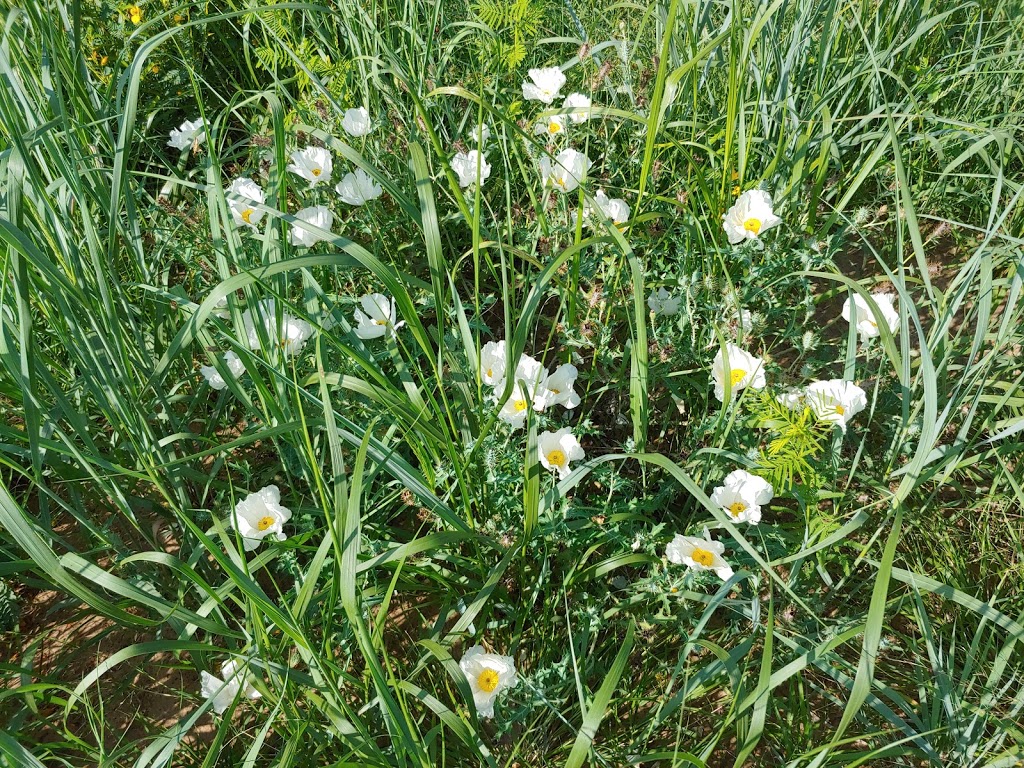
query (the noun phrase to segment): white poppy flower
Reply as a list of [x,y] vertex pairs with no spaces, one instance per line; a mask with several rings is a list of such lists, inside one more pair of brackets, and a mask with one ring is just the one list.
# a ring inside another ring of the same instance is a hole
[[213,710],[217,714],[222,714],[234,700],[240,689],[244,697],[250,700],[258,699],[262,695],[250,684],[251,677],[241,664],[234,659],[230,659],[222,664],[221,669],[222,678],[217,677],[205,671],[200,672],[202,695],[211,701]]
[[474,703],[480,717],[489,718],[494,717],[494,701],[503,690],[515,687],[518,681],[513,658],[484,652],[483,648],[477,645],[468,649],[459,662],[460,666],[468,681],[474,698]]
[[[217,368],[210,366],[201,366],[200,372],[207,381],[210,387],[215,390],[222,390],[227,387],[227,383]],[[224,354],[223,358],[226,366],[232,377],[236,378],[243,374],[245,370],[244,364],[235,352],[229,351]]]
[[[865,342],[871,338],[879,336],[880,332],[875,315],[866,299],[858,293],[854,293],[852,299],[852,306],[856,311],[856,328],[860,335],[860,341]],[[898,330],[900,321],[899,313],[894,307],[896,295],[885,293],[876,293],[871,296],[889,330],[894,333]],[[841,316],[848,322],[852,321],[851,299],[847,298],[842,307]]]
[[179,128],[171,130],[167,145],[180,151],[185,151],[193,147],[197,147],[205,142],[206,136],[206,123],[202,117],[194,121],[184,121]]
[[364,106],[359,108],[349,109],[344,113],[342,124],[343,129],[351,136],[356,137],[361,137],[367,135],[373,130],[372,125],[368,111]]
[[656,315],[662,315],[669,316],[677,314],[679,311],[682,299],[671,295],[664,287],[660,287],[657,292],[652,292],[648,299],[648,305],[650,310]]
[[217,317],[223,319],[228,319],[232,316],[228,308],[228,300],[226,295],[220,298],[215,304],[212,314]]
[[254,230],[258,229],[259,224],[265,213],[256,209],[255,204],[262,204],[265,200],[263,191],[255,182],[248,178],[242,177],[234,180],[224,193],[228,196],[233,194],[234,198],[228,198],[227,202],[236,226],[248,226]]
[[457,175],[460,187],[466,188],[477,184],[479,172],[479,181],[481,186],[491,174],[491,167],[486,160],[486,156],[477,150],[471,150],[465,153],[459,151],[451,161],[450,166]]
[[297,221],[292,224],[290,239],[291,245],[301,245],[308,248],[325,239],[302,225],[302,221],[321,229],[330,230],[334,221],[333,213],[326,206],[314,206],[302,209],[296,213]]
[[362,309],[355,309],[354,318],[357,325],[354,331],[357,337],[364,340],[379,338],[387,334],[394,336],[396,330],[404,325],[404,321],[396,323],[397,317],[397,305],[395,301],[386,295],[377,293],[362,296],[360,302]]
[[333,165],[332,155],[329,150],[320,147],[311,146],[298,150],[291,154],[292,163],[287,166],[287,170],[310,182],[310,188],[317,186],[320,182],[329,180],[332,173]]
[[737,244],[747,239],[757,239],[760,234],[781,223],[781,219],[773,213],[771,195],[762,190],[754,189],[743,193],[723,217],[723,225],[731,244]]
[[604,191],[599,189],[595,195],[593,208],[587,203],[584,207],[584,216],[589,219],[592,225],[597,225],[595,214],[599,213],[605,217],[611,219],[615,225],[620,225],[628,221],[631,213],[630,207],[623,199],[615,198],[609,198]]
[[541,120],[535,125],[534,132],[535,135],[542,135],[550,139],[565,135],[567,128],[566,129],[567,116],[563,115],[552,115]]
[[547,406],[561,404],[567,409],[573,409],[582,402],[579,396],[573,389],[578,376],[578,369],[573,364],[562,364],[552,373],[544,378],[539,387],[537,399],[541,401],[544,407],[535,409],[542,410]]
[[480,354],[480,376],[483,383],[493,386],[504,379],[506,367],[506,347],[505,340],[487,342],[483,347]]
[[743,470],[735,470],[725,477],[723,485],[715,488],[711,496],[711,501],[723,509],[737,523],[746,522],[753,525],[761,520],[761,507],[773,499],[773,487],[764,479]]
[[483,123],[479,126],[471,126],[471,140],[476,143],[478,147],[482,147],[488,142],[491,135],[491,131],[489,127],[486,123]]
[[342,201],[350,205],[359,206],[369,201],[380,197],[383,192],[382,187],[378,184],[361,168],[357,168],[354,172],[347,173],[336,186],[335,189]]
[[558,473],[559,479],[565,479],[571,472],[570,462],[585,459],[585,453],[570,428],[566,427],[555,432],[547,431],[541,433],[538,437],[538,452],[540,462],[544,468]]
[[256,550],[265,537],[272,536],[281,542],[288,537],[283,531],[283,524],[289,520],[292,514],[290,510],[280,505],[280,491],[276,485],[269,485],[256,492],[251,493],[243,500],[236,504],[233,514],[233,526],[242,537],[244,548],[246,552]]
[[530,80],[522,82],[522,92],[524,99],[540,101],[545,104],[549,105],[560,95],[560,91],[567,79],[559,67],[529,69],[528,73]]
[[763,389],[766,384],[764,369],[762,360],[752,355],[733,344],[729,343],[726,347],[729,368],[726,372],[725,356],[720,348],[712,362],[712,374],[715,395],[720,401],[724,401],[724,380],[728,377],[733,395],[748,386],[758,390]]
[[566,193],[574,191],[586,177],[588,171],[592,163],[586,155],[568,147],[557,154],[553,162],[548,156],[542,157],[540,161],[540,171],[543,184],[554,188]]
[[867,408],[867,400],[865,391],[851,382],[840,379],[817,381],[807,386],[805,393],[805,401],[819,420],[835,423],[845,432],[847,423],[858,413]]
[[732,577],[733,573],[732,569],[722,556],[725,548],[722,542],[713,540],[705,527],[703,537],[688,537],[677,534],[672,541],[666,547],[666,556],[669,561],[675,564],[685,565],[692,570],[699,571],[713,570],[719,578],[724,581]]
[[563,101],[563,109],[574,109],[568,116],[574,123],[579,124],[585,122],[590,119],[592,102],[590,98],[580,93],[572,93]]
[[[522,427],[528,414],[529,404],[529,396],[517,382],[513,387],[509,397],[502,406],[498,415],[500,419],[509,425],[512,430],[516,430]],[[501,391],[505,385],[503,380],[495,389],[496,393]]]
[[805,398],[803,390],[796,388],[789,388],[780,394],[776,395],[776,400],[786,408],[792,411],[802,411],[805,406]]
[[243,325],[249,347],[254,350],[259,350],[261,346],[258,328],[262,327],[270,341],[278,344],[287,356],[291,357],[299,353],[313,333],[313,327],[306,321],[284,312],[279,327],[276,317],[276,304],[273,298],[258,301],[256,307],[245,310],[242,316]]

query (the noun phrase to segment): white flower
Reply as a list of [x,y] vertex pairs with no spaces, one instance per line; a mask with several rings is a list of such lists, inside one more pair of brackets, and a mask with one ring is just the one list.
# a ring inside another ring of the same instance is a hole
[[528,74],[531,81],[524,81],[522,85],[522,93],[525,100],[537,100],[549,105],[560,95],[560,91],[567,79],[559,67],[529,69]]
[[[212,389],[217,390],[222,390],[227,387],[227,383],[217,368],[210,366],[201,366],[200,371]],[[236,378],[244,373],[245,369],[244,364],[234,351],[228,351],[223,355],[223,359],[228,370],[232,377]]]
[[711,501],[723,509],[737,523],[745,522],[756,525],[761,520],[761,507],[773,499],[773,487],[764,479],[743,470],[735,470],[725,477],[723,485],[715,488],[711,496]]
[[251,677],[236,660],[230,659],[221,666],[222,679],[202,670],[200,674],[202,695],[211,701],[215,713],[222,714],[234,700],[240,689],[243,696],[251,700],[259,699],[261,695],[250,683]]
[[[852,322],[854,308],[856,312],[856,328],[860,335],[860,341],[865,342],[871,338],[879,336],[880,332],[875,315],[866,299],[858,293],[854,293],[851,309],[851,299],[847,298],[842,307],[841,314],[846,321]],[[894,334],[898,330],[900,321],[899,314],[894,307],[895,295],[884,293],[876,293],[871,296],[881,315],[883,321]]]
[[564,193],[573,192],[585,178],[592,163],[586,155],[568,147],[557,154],[553,161],[546,156],[540,159],[540,171],[544,186],[550,185]]
[[184,151],[203,144],[206,138],[206,126],[204,118],[200,118],[194,121],[184,121],[179,128],[170,130],[170,139],[166,145],[183,152]]
[[243,544],[245,551],[254,551],[266,536],[273,536],[281,542],[288,537],[283,531],[283,524],[289,520],[292,514],[290,510],[280,505],[280,491],[276,485],[269,485],[256,492],[251,493],[243,500],[236,504],[233,514],[233,526],[242,537]]
[[656,315],[663,315],[670,316],[678,313],[681,305],[681,298],[672,296],[663,286],[656,292],[652,292],[648,299],[648,305],[650,310]]
[[273,298],[260,300],[254,308],[248,309],[241,315],[249,347],[254,350],[258,350],[262,347],[258,329],[262,327],[270,341],[279,345],[289,357],[299,353],[313,332],[313,328],[308,322],[284,312],[279,326],[276,317],[276,304]]
[[491,135],[491,131],[489,127],[486,123],[483,123],[479,126],[473,126],[472,131],[471,138],[480,148],[488,142]]
[[631,211],[630,206],[622,199],[608,197],[603,190],[598,190],[594,197],[594,208],[590,207],[589,203],[584,206],[584,216],[591,219],[591,224],[596,224],[595,218],[597,213],[612,220],[615,225],[619,225],[628,221]]
[[354,172],[347,173],[336,186],[335,189],[342,201],[348,204],[358,206],[362,205],[370,200],[380,197],[383,192],[382,187],[378,184],[361,168],[357,168]]
[[263,211],[257,210],[254,204],[263,204],[265,199],[263,191],[255,182],[248,178],[242,177],[234,180],[224,193],[234,195],[236,199],[229,198],[227,202],[236,226],[246,225],[254,230],[258,230],[258,224],[264,215]]
[[566,134],[566,124],[567,116],[563,115],[552,115],[536,123],[534,130],[534,135],[543,135],[548,138],[554,138]]
[[395,301],[386,295],[377,293],[362,296],[360,302],[362,309],[355,309],[354,316],[357,326],[354,330],[357,337],[366,340],[382,337],[387,333],[394,336],[396,330],[404,325],[404,321],[397,323],[397,305]]
[[471,150],[465,153],[459,151],[451,161],[450,166],[457,175],[460,187],[466,188],[477,184],[479,172],[479,181],[481,185],[490,176],[491,167],[486,160],[486,156],[477,150]]
[[568,115],[573,122],[577,124],[583,123],[590,119],[592,102],[590,98],[580,93],[572,93],[563,101],[563,109],[573,109],[574,111]]
[[552,374],[548,375],[540,382],[535,403],[539,401],[542,406],[535,409],[541,411],[549,405],[561,404],[567,409],[573,409],[582,402],[579,396],[574,390],[574,385],[578,376],[578,369],[573,364],[561,364]]
[[506,349],[505,340],[497,342],[487,342],[483,347],[480,354],[480,375],[482,382],[493,386],[504,379],[506,367]]
[[330,179],[333,167],[332,155],[326,148],[310,146],[301,150],[297,150],[291,154],[292,163],[287,166],[287,170],[310,182],[310,189],[316,186],[321,182]]
[[220,298],[215,304],[212,314],[217,317],[223,319],[229,319],[231,315],[228,309],[227,296],[225,295]]
[[851,382],[840,379],[816,381],[806,387],[805,394],[805,401],[819,420],[835,423],[845,432],[847,423],[858,413],[867,408],[867,400],[865,391]]
[[737,244],[746,239],[756,239],[763,232],[781,223],[781,219],[773,213],[771,196],[767,192],[757,189],[742,193],[723,218],[723,224],[730,244]]
[[[498,414],[500,419],[509,425],[512,430],[517,430],[523,426],[528,413],[529,405],[529,395],[525,392],[520,384],[515,383],[509,397],[505,402]],[[501,381],[500,387],[496,386],[496,392],[502,391],[505,381]]]
[[477,645],[468,649],[460,661],[460,667],[465,675],[472,691],[477,712],[480,717],[489,718],[494,717],[494,701],[502,691],[516,686],[518,681],[513,658],[484,652],[483,648]]
[[733,395],[747,386],[760,390],[765,386],[766,382],[762,360],[753,356],[730,342],[726,347],[729,369],[726,370],[725,356],[720,348],[712,363],[712,374],[715,395],[720,401],[724,401],[725,379],[729,379]]
[[684,564],[693,570],[700,571],[713,570],[719,578],[724,581],[732,577],[733,573],[732,569],[722,556],[725,548],[722,542],[712,540],[706,528],[703,537],[688,537],[677,534],[672,541],[666,547],[666,556],[669,561],[675,564]]
[[308,248],[325,239],[304,226],[301,222],[305,222],[315,227],[326,230],[330,230],[334,221],[333,213],[326,206],[314,206],[302,209],[296,213],[297,221],[292,224],[290,239],[292,245],[301,245]]
[[[548,377],[548,371],[542,364],[530,355],[522,354],[513,373],[513,378],[516,384],[522,384],[525,388],[525,392],[530,396],[535,410],[543,411],[546,403],[542,395],[544,388],[544,384]],[[505,382],[502,380],[495,384],[496,391],[504,390]]]
[[805,406],[805,399],[803,390],[796,388],[788,388],[783,392],[776,396],[776,400],[783,406],[792,411],[802,411]]
[[361,137],[369,134],[372,130],[372,126],[369,114],[365,107],[346,110],[342,122],[343,129],[350,135],[354,137]]
[[538,448],[540,464],[547,469],[558,473],[559,479],[563,479],[571,473],[570,462],[585,459],[585,453],[570,428],[566,427],[555,432],[545,431],[538,436]]

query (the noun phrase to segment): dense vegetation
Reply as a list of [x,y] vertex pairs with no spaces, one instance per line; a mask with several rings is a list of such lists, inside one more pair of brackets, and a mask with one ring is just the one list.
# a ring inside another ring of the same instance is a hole
[[590,0],[427,0],[133,5],[5,1],[0,57],[0,627],[6,658],[0,706],[0,763],[33,766],[844,766],[1019,766],[1024,758],[1024,524],[1024,205],[1024,7],[1019,0],[942,3],[915,0],[601,3]]

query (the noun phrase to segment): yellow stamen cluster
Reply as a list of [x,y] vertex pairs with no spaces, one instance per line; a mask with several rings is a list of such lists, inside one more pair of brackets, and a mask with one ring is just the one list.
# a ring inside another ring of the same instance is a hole
[[557,449],[547,453],[547,459],[549,464],[560,467],[564,466],[567,460],[564,452]]
[[692,551],[691,557],[693,561],[705,567],[711,567],[714,560],[713,552],[697,547]]
[[478,675],[477,684],[480,689],[488,693],[493,692],[497,687],[499,683],[499,675],[496,671],[489,669],[485,669]]
[[747,505],[741,501],[736,501],[729,506],[729,511],[733,517],[738,517],[747,509]]
[[257,523],[257,527],[259,531],[265,531],[274,525],[276,521],[274,517],[268,515],[261,518]]
[[748,218],[743,223],[744,230],[751,232],[755,235],[758,235],[762,225],[761,220],[754,218]]
[[740,369],[731,369],[730,374],[730,379],[731,385],[735,387],[737,385],[745,378],[747,371]]

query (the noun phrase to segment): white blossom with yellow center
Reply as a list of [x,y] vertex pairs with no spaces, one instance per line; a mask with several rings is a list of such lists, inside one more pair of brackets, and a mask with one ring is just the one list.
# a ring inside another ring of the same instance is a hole
[[[227,381],[216,367],[210,366],[200,366],[200,372],[212,389],[217,390],[224,390],[227,386]],[[234,351],[228,351],[223,356],[224,365],[231,377],[236,379],[245,372],[245,365]]]
[[196,120],[183,122],[179,128],[171,130],[167,145],[180,151],[185,151],[195,149],[206,141],[206,125],[203,117]]
[[590,98],[578,92],[574,92],[565,98],[563,105],[563,109],[568,110],[572,110],[568,115],[572,122],[578,124],[584,123],[590,119],[592,102]]
[[276,485],[269,485],[249,495],[237,503],[233,512],[232,524],[241,536],[245,551],[254,551],[266,536],[272,536],[281,542],[288,537],[283,531],[283,525],[291,518],[292,512],[280,504],[280,491]]
[[308,322],[283,311],[279,322],[277,315],[275,298],[267,298],[260,301],[243,313],[242,321],[249,347],[254,350],[261,350],[263,344],[260,329],[268,344],[273,345],[282,350],[288,358],[299,353],[313,333],[313,326]]
[[479,717],[488,718],[494,717],[494,705],[497,698],[503,691],[515,687],[518,681],[513,657],[487,653],[478,645],[468,649],[459,663],[472,691],[475,706]]
[[373,130],[372,123],[368,110],[364,107],[360,107],[346,110],[343,117],[342,124],[343,129],[351,136],[356,137],[361,137],[367,135]]
[[[872,338],[880,336],[880,330],[878,322],[879,315],[883,324],[894,334],[898,329],[900,322],[899,314],[894,305],[896,295],[884,293],[871,294],[870,301],[857,292],[851,298],[847,298],[842,307],[841,316],[848,322],[855,323],[861,342],[866,342]],[[878,315],[874,314],[877,308]]]
[[631,213],[630,207],[625,200],[618,198],[611,198],[602,190],[598,190],[594,197],[594,205],[584,204],[584,216],[591,226],[600,226],[602,218],[608,218],[617,226],[625,223],[629,220]]
[[771,196],[763,190],[755,189],[742,193],[723,217],[723,225],[730,243],[735,245],[749,239],[757,239],[766,231],[781,223],[781,219],[773,213]]
[[535,409],[542,411],[549,406],[559,404],[568,409],[573,409],[582,401],[573,388],[578,377],[578,370],[574,365],[566,363],[559,366],[552,374],[545,376],[539,387],[535,399]]
[[570,462],[585,459],[585,453],[570,428],[562,428],[555,432],[545,431],[539,435],[537,444],[540,463],[547,469],[558,474],[559,479],[564,479],[572,472]]
[[229,208],[236,226],[247,226],[254,230],[258,230],[258,226],[265,213],[257,209],[256,205],[263,204],[265,200],[263,191],[255,182],[248,178],[242,177],[234,180],[225,191]]
[[722,542],[713,540],[705,527],[703,537],[689,537],[677,534],[674,538],[666,547],[666,557],[671,563],[685,565],[689,568],[698,572],[711,570],[724,581],[732,577],[734,571],[722,556],[725,548]]
[[755,357],[734,344],[729,343],[725,345],[725,350],[719,349],[712,363],[712,376],[716,398],[724,402],[725,398],[725,381],[728,380],[732,396],[735,397],[738,391],[748,387],[759,390],[766,385],[763,362],[760,358]]
[[850,420],[867,407],[866,392],[851,382],[840,379],[824,381],[816,381],[805,388],[804,399],[807,406],[811,408],[818,420],[837,424],[844,433]]
[[743,470],[735,470],[725,477],[722,485],[715,488],[711,496],[711,501],[717,505],[736,523],[745,522],[755,526],[761,519],[761,508],[772,500],[774,493],[772,485],[762,478]]
[[549,139],[553,139],[565,135],[567,130],[566,126],[567,120],[567,116],[563,115],[552,115],[540,120],[535,126],[534,131],[535,135],[539,135]]
[[535,68],[528,71],[529,79],[522,83],[522,93],[525,100],[537,100],[549,106],[560,94],[561,89],[566,81],[566,77],[559,67],[550,67],[546,68]]
[[311,146],[291,153],[291,163],[287,167],[288,171],[310,182],[310,189],[315,188],[319,183],[330,180],[333,168],[333,161],[331,153],[325,148]]
[[361,309],[356,309],[354,313],[356,324],[354,331],[357,337],[364,340],[379,338],[386,334],[395,335],[395,331],[404,325],[404,321],[396,323],[397,317],[397,306],[395,301],[386,295],[377,293],[362,296],[360,300]]
[[570,148],[561,151],[553,160],[546,156],[542,157],[539,162],[542,181],[545,187],[549,187],[561,192],[566,193],[576,190],[586,177],[592,163],[586,155]]

